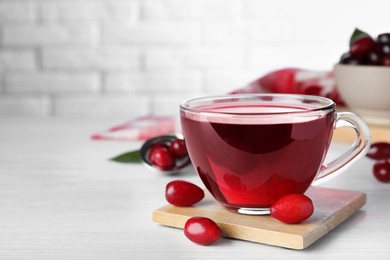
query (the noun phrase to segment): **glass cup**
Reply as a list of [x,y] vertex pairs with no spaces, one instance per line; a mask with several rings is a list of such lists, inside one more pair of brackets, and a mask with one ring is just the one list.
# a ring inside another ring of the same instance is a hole
[[[349,112],[335,112],[335,102],[327,98],[316,96],[284,94],[239,94],[196,98],[186,101],[180,105],[181,125],[191,161],[205,186],[215,199],[228,209],[239,213],[255,215],[264,214],[275,201],[286,194],[303,193],[312,185],[317,185],[338,175],[359,158],[366,154],[370,145],[370,131],[365,122],[358,116]],[[356,131],[356,140],[350,149],[336,159],[326,164],[324,162],[332,138],[333,130],[342,126],[349,126]]]

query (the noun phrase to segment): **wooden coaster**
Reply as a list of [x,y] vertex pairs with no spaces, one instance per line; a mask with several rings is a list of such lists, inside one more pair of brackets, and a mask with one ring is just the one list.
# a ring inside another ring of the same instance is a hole
[[251,216],[230,212],[220,205],[209,195],[199,203],[191,207],[176,207],[169,204],[153,211],[153,221],[159,224],[179,228],[183,228],[187,220],[192,217],[197,216],[207,217],[215,221],[222,230],[225,237],[238,239],[294,249],[302,249],[306,248],[333,229],[361,208],[366,202],[366,194],[361,192],[325,188],[315,187],[311,187],[306,193],[313,201],[315,210],[312,216],[307,220],[299,224],[285,224],[269,216]]

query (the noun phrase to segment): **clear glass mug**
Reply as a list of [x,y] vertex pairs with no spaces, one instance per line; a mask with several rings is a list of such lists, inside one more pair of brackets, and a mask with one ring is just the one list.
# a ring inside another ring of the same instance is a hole
[[[347,167],[366,154],[370,146],[370,132],[366,123],[358,116],[349,112],[335,112],[336,105],[332,100],[317,96],[282,94],[240,94],[195,98],[180,104],[181,126],[191,161],[203,183],[216,200],[230,210],[245,214],[263,214],[278,198],[291,193],[303,193],[312,185],[317,185],[330,179],[345,171]],[[325,158],[330,145],[334,129],[342,126],[349,126],[356,131],[356,140],[349,150],[331,162],[324,164]]]

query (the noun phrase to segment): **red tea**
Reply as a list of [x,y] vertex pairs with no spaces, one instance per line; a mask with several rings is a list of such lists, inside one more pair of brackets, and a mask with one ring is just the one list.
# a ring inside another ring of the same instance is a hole
[[231,104],[227,105],[215,104],[195,108],[201,113],[181,112],[181,122],[183,132],[191,160],[200,177],[207,188],[218,201],[229,207],[245,208],[268,207],[282,196],[291,193],[304,193],[312,182],[323,162],[330,143],[333,130],[334,118],[334,111],[320,111],[313,113],[300,113],[314,108],[308,105],[290,106],[251,103],[243,105]]

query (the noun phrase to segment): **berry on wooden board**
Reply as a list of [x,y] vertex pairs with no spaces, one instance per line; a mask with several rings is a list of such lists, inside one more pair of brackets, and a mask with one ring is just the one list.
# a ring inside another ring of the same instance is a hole
[[208,218],[204,217],[191,217],[185,224],[184,229],[184,233],[187,238],[193,242],[202,245],[209,245],[220,239],[222,235],[222,231],[216,223],[212,220]]
[[294,224],[302,222],[309,218],[314,212],[314,207],[311,199],[303,194],[288,194],[279,199],[271,206],[270,211],[271,216],[277,219],[282,222],[289,224]]

